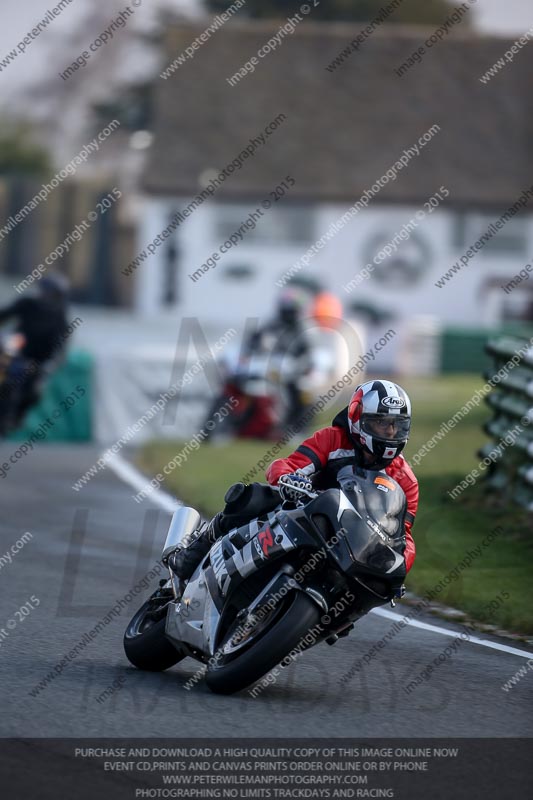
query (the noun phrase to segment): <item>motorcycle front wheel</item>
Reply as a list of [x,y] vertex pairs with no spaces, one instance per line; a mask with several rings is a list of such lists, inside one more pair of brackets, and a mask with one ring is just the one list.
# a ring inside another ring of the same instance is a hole
[[168,600],[158,591],[145,602],[133,617],[128,625],[124,637],[124,648],[126,656],[133,666],[146,671],[163,671],[182,660],[185,656],[178,651],[165,636],[165,629]]
[[288,596],[284,605],[274,610],[272,616],[245,635],[239,632],[239,624],[235,623],[218,649],[216,655],[208,666],[205,677],[207,685],[214,693],[229,694],[242,690],[256,682],[285,658],[320,620],[320,610],[311,598],[301,591],[295,591]]

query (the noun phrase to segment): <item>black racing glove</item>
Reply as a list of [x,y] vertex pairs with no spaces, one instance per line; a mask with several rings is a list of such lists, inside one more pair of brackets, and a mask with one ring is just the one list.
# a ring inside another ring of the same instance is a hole
[[298,473],[293,473],[284,475],[279,478],[278,486],[282,500],[294,503],[301,501],[305,496],[309,497],[312,496],[313,488],[311,481],[303,475]]

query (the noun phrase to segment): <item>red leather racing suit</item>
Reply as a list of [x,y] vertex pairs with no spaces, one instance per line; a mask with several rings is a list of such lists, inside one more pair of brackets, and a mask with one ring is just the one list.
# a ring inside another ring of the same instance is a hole
[[[310,478],[317,489],[333,488],[337,486],[336,477],[338,470],[349,464],[353,464],[356,456],[356,445],[350,436],[348,430],[347,409],[343,409],[335,418],[332,426],[319,430],[312,436],[304,441],[289,457],[275,460],[269,467],[266,473],[266,478],[271,485],[277,485],[279,478],[283,475],[300,470]],[[409,571],[415,559],[415,545],[411,532],[418,505],[419,492],[417,479],[407,461],[400,454],[385,469],[386,473],[400,485],[406,496],[407,502],[407,512],[405,520],[405,534],[406,544],[404,555],[406,570]]]

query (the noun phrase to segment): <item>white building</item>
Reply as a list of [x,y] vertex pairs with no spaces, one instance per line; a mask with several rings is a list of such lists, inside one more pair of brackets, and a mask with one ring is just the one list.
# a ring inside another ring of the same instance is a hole
[[[494,326],[516,317],[527,318],[533,295],[526,279],[509,294],[501,288],[526,266],[533,250],[532,212],[515,204],[533,184],[532,158],[527,131],[530,123],[528,78],[533,59],[529,48],[486,84],[478,80],[512,43],[503,38],[484,38],[458,30],[432,49],[400,78],[395,71],[427,36],[424,29],[383,26],[335,70],[326,69],[359,31],[350,25],[302,23],[277,51],[260,60],[254,71],[232,85],[227,81],[262,48],[279,27],[276,23],[232,23],[218,31],[169,77],[156,81],[155,134],[145,173],[139,244],[148,256],[134,271],[136,307],[145,317],[173,309],[181,315],[205,317],[222,324],[270,313],[283,275],[291,270],[301,277],[317,277],[349,306],[366,306],[376,311],[377,331],[393,326],[400,332],[399,347],[414,316],[432,317],[445,326]],[[202,25],[179,25],[168,32],[166,67],[204,30]],[[440,287],[436,284],[462,258],[469,260]],[[369,206],[339,221],[364,195]],[[276,202],[272,193],[285,183],[285,196]],[[514,206],[504,225],[489,228]],[[306,267],[298,261],[316,244]],[[244,157],[243,150],[255,140],[254,153]],[[248,221],[253,211],[258,219],[255,229]],[[233,233],[238,237],[233,247],[226,245]],[[366,266],[368,278],[355,278]]]

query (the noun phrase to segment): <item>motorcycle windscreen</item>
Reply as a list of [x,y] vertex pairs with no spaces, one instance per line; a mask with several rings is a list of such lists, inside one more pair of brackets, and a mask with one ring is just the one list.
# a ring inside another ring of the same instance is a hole
[[347,466],[339,472],[338,478],[341,488],[339,511],[339,520],[352,558],[358,565],[379,573],[388,573],[401,563],[401,558],[406,502],[405,494],[399,485],[384,472],[358,470]]

